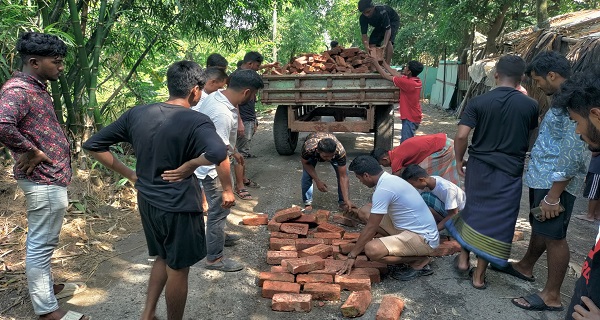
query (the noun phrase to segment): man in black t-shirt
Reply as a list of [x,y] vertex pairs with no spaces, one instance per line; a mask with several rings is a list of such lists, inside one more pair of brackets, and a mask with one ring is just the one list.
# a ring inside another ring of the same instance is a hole
[[[385,47],[385,60],[390,65],[393,54],[393,47],[400,22],[399,16],[394,9],[387,5],[373,5],[372,0],[359,0],[358,5],[358,10],[362,13],[359,19],[362,37],[362,41],[366,50],[376,46]],[[368,26],[371,25],[374,29],[369,37],[367,36]]]
[[[83,148],[106,167],[126,177],[135,184],[138,194],[138,205],[150,256],[157,256],[151,271],[142,319],[153,319],[160,293],[165,289],[168,319],[182,319],[187,298],[189,267],[206,256],[206,246],[198,180],[192,172],[201,165],[219,164],[227,158],[227,148],[216,132],[214,123],[205,115],[189,109],[199,101],[205,80],[201,67],[193,61],[179,61],[170,66],[167,72],[169,99],[165,102],[133,107],[111,124],[101,130],[84,143]],[[133,146],[137,161],[135,171],[124,165],[110,150],[110,146],[120,142],[130,142]],[[230,207],[235,203],[233,198],[223,200],[222,207]]]

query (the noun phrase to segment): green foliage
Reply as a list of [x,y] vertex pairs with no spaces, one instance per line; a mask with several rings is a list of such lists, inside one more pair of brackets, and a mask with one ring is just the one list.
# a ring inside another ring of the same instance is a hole
[[326,49],[325,44],[323,25],[324,16],[320,7],[291,7],[285,8],[279,23],[279,49],[278,60],[284,63],[290,61],[293,57],[303,53],[320,52]]
[[331,7],[329,7],[326,13],[324,24],[327,32],[331,40],[335,40],[339,42],[340,46],[347,48],[348,47],[355,47],[361,45],[361,34],[359,24],[359,19],[360,13],[357,9],[357,0],[336,0]]

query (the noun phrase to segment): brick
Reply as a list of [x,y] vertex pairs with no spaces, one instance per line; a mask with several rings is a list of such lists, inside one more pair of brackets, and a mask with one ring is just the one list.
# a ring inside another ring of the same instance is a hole
[[313,235],[314,238],[331,239],[341,239],[342,235],[340,233],[324,232],[315,232]]
[[296,293],[296,294],[300,293],[300,285],[296,283],[275,281],[268,280],[263,282],[262,291],[262,298],[272,298],[274,294],[281,293]]
[[382,299],[381,303],[376,315],[376,320],[399,320],[404,307],[404,301],[398,297],[391,295],[385,295]]
[[302,292],[306,294],[311,294],[313,300],[330,301],[340,301],[341,290],[339,284],[311,283],[305,284]]
[[344,254],[340,252],[335,254],[334,253],[334,258],[337,260],[344,261],[348,260],[347,254]]
[[372,284],[375,283],[379,283],[381,282],[381,278],[379,270],[375,268],[353,268],[350,274],[350,276],[363,275],[368,275],[370,279]]
[[[340,251],[340,250],[339,246],[332,246],[334,255],[335,253],[339,253]],[[331,255],[330,258],[333,258]]]
[[350,240],[336,239],[332,239],[332,245],[337,246],[344,244],[352,243],[354,242]]
[[524,236],[523,231],[515,230],[512,242],[515,242],[524,240]]
[[274,220],[279,223],[282,223],[299,217],[302,215],[301,208],[299,207],[291,207],[293,208],[289,208],[277,211],[274,216],[273,220]]
[[297,253],[299,257],[314,256],[318,256],[324,259],[333,254],[333,250],[331,246],[329,245],[323,244],[319,244],[306,249],[305,249]]
[[365,255],[361,254],[357,256],[356,259],[356,260],[369,261],[368,257]]
[[351,252],[354,248],[355,247],[355,243],[349,243],[347,244],[343,244],[339,245],[340,253],[347,254]]
[[360,234],[361,233],[344,233],[343,238],[345,240],[352,240],[356,241],[359,238]]
[[345,290],[354,291],[371,290],[371,283],[369,275],[358,274],[356,275],[335,275],[334,282],[340,285],[341,289]]
[[287,233],[297,234],[302,235],[306,235],[308,232],[309,227],[307,224],[295,223],[282,223],[280,227],[280,231]]
[[371,304],[372,296],[370,291],[365,290],[363,291],[356,291],[352,292],[346,301],[341,307],[341,309],[343,316],[351,318],[362,316],[366,311]]
[[296,283],[303,285],[307,283],[333,283],[334,281],[333,275],[325,274],[298,274],[296,279]]
[[272,232],[279,232],[280,230],[281,223],[279,223],[272,219],[273,220],[270,220],[267,226],[267,229]]
[[293,251],[267,251],[267,264],[274,265],[281,264],[281,260],[288,259],[297,258],[297,252]]
[[329,259],[325,259],[325,265],[324,269],[312,271],[308,273],[311,274],[325,274],[332,275],[332,276],[336,275],[339,270],[345,265],[344,261]]
[[270,238],[269,241],[269,249],[272,250],[277,251],[281,250],[281,247],[290,245],[295,246],[295,239],[290,239],[274,238]]
[[380,272],[380,274],[384,275],[388,273],[388,270],[387,265],[379,262],[373,261],[356,260],[354,266],[356,268],[377,268]]
[[297,252],[297,250],[295,246],[296,245],[285,245],[280,248],[280,251],[293,251]]
[[287,273],[262,272],[261,272],[260,273],[258,279],[258,284],[261,288],[265,280],[266,281],[272,281],[291,282],[295,282],[295,277],[293,274]]
[[271,266],[270,271],[270,272],[275,273],[289,273],[287,269],[287,267],[284,267],[280,265],[278,266]]
[[273,295],[272,300],[272,310],[276,311],[293,312],[291,311],[304,312],[310,312],[312,305],[312,296],[309,294],[296,294],[282,293],[278,293]]
[[318,224],[325,223],[329,220],[330,215],[330,211],[321,209],[320,209],[315,213],[316,217],[316,221]]
[[346,230],[341,227],[325,222],[326,223],[322,223],[317,227],[317,231],[320,232],[324,232],[339,233],[342,237],[345,231]]
[[356,226],[356,224],[355,220],[352,219],[344,216],[342,215],[335,215],[332,217],[332,221],[334,222],[345,226],[354,227]]
[[302,214],[301,216],[295,219],[293,219],[289,222],[299,223],[303,223],[308,224],[312,227],[316,226],[317,224],[316,219],[316,215],[312,214]]
[[461,247],[459,243],[455,240],[451,240],[449,241],[445,241],[441,243],[440,244],[433,252],[431,255],[436,257],[452,255],[456,253],[461,252]]
[[280,232],[271,232],[271,238],[275,238],[292,239],[297,239],[298,237],[298,235],[296,234],[292,234]]
[[310,238],[304,239],[300,238],[302,239],[296,239],[295,241],[295,245],[297,249],[297,250],[301,251],[303,250],[319,244],[323,244],[325,243],[324,239],[318,239]]
[[266,214],[256,214],[258,215],[246,216],[242,218],[242,223],[245,225],[251,226],[266,225],[268,224],[268,215]]
[[317,256],[308,256],[310,257],[305,257],[294,259],[286,259],[287,267],[289,272],[293,274],[303,273],[307,273],[311,271],[317,270],[324,269],[325,264],[325,260]]

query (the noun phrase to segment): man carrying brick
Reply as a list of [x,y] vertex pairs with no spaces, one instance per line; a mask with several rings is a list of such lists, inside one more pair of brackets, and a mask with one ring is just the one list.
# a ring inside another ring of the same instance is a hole
[[[230,163],[226,160],[217,166],[202,166],[196,170],[196,175],[200,180],[209,204],[206,233],[207,243],[207,259],[205,267],[207,269],[229,272],[239,271],[243,269],[243,265],[231,259],[224,258],[223,254],[226,237],[224,230],[226,219],[230,212],[230,209],[221,205],[224,199],[233,200],[231,181]],[[244,159],[235,148],[237,135],[238,115],[236,106],[245,102],[253,96],[263,85],[262,80],[258,74],[251,70],[238,70],[231,74],[229,86],[226,90],[214,92],[206,98],[199,111],[209,117],[215,125],[219,137],[227,146],[229,152],[236,162],[243,166]],[[220,186],[216,179],[218,175]]]
[[[427,206],[416,190],[410,184],[399,177],[389,174],[383,170],[374,158],[362,155],[354,159],[349,168],[364,185],[371,188],[375,188],[372,199],[372,205],[367,205],[359,210],[359,217],[366,225],[361,232],[356,244],[349,254],[345,265],[337,274],[350,273],[357,255],[364,251],[369,259],[387,264],[398,264],[405,263],[410,265],[408,270],[400,274],[399,279],[405,281],[433,274],[433,271],[428,264],[430,260],[429,256],[439,244],[439,235],[435,221]],[[380,238],[373,238],[378,233],[385,235]]]
[[[371,0],[359,0],[358,5],[358,9],[361,13],[359,20],[363,42],[365,50],[379,46],[385,48],[385,57],[387,64],[390,64],[393,53],[395,39],[400,25],[400,20],[399,16],[394,9],[387,5],[374,5]],[[373,26],[374,28],[370,36],[367,35],[369,25]]]
[[[153,264],[148,283],[147,296],[141,319],[146,320],[156,319],[155,312],[158,300],[164,288],[168,319],[182,319],[187,298],[189,268],[206,256],[205,236],[198,182],[193,173],[197,166],[222,163],[227,157],[226,148],[216,132],[215,127],[208,117],[188,109],[198,101],[205,81],[200,66],[191,61],[179,61],[170,66],[167,72],[168,100],[164,102],[137,106],[128,110],[114,122],[101,130],[84,143],[83,148],[106,167],[133,181],[138,192],[138,205],[150,256],[158,256]],[[110,152],[110,146],[120,142],[132,143],[137,160],[136,171],[131,170]],[[221,203],[225,208],[234,204],[233,200]]]
[[420,103],[420,97],[422,86],[422,82],[418,76],[423,70],[423,64],[414,60],[409,61],[403,69],[402,73],[396,72],[388,63],[384,62],[382,68],[377,60],[372,57],[368,57],[364,62],[371,63],[382,77],[394,83],[394,85],[400,89],[399,104],[400,117],[402,122],[401,133],[401,143],[408,139],[413,137],[421,122],[422,118],[422,111]]
[[338,203],[342,211],[348,211],[354,206],[349,198],[349,182],[346,165],[347,160],[346,156],[346,152],[343,146],[333,134],[324,132],[316,132],[308,135],[303,145],[301,155],[301,161],[303,168],[301,183],[302,199],[307,211],[312,210],[313,192],[313,179],[317,187],[320,192],[328,192],[328,187],[324,182],[320,180],[315,169],[317,162],[330,162],[336,173],[338,188]]

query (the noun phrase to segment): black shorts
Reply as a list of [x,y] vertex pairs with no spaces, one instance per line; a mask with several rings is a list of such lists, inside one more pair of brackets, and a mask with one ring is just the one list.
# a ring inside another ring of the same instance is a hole
[[206,256],[206,248],[204,222],[201,212],[189,213],[167,212],[150,205],[138,192],[138,206],[150,256],[159,256],[165,260],[167,265],[172,269],[181,269],[189,267],[201,260]]
[[[382,44],[385,36],[386,29],[377,28],[372,31],[372,32],[369,38],[369,44],[374,44],[372,45],[381,46],[385,44]],[[395,43],[395,39],[399,28],[399,23],[395,24],[391,24],[391,32],[390,39],[389,41],[393,44]]]
[[[560,203],[565,210],[558,217],[542,222],[535,219],[530,213],[529,218],[532,229],[532,233],[556,240],[560,240],[565,238],[570,220],[576,197],[565,191],[564,190],[560,197]],[[529,194],[530,208],[537,207],[550,190],[548,189],[535,189],[529,188]]]
[[585,186],[583,196],[588,199],[593,200],[598,200],[600,197],[600,174],[597,174],[589,172],[588,171],[585,182]]

